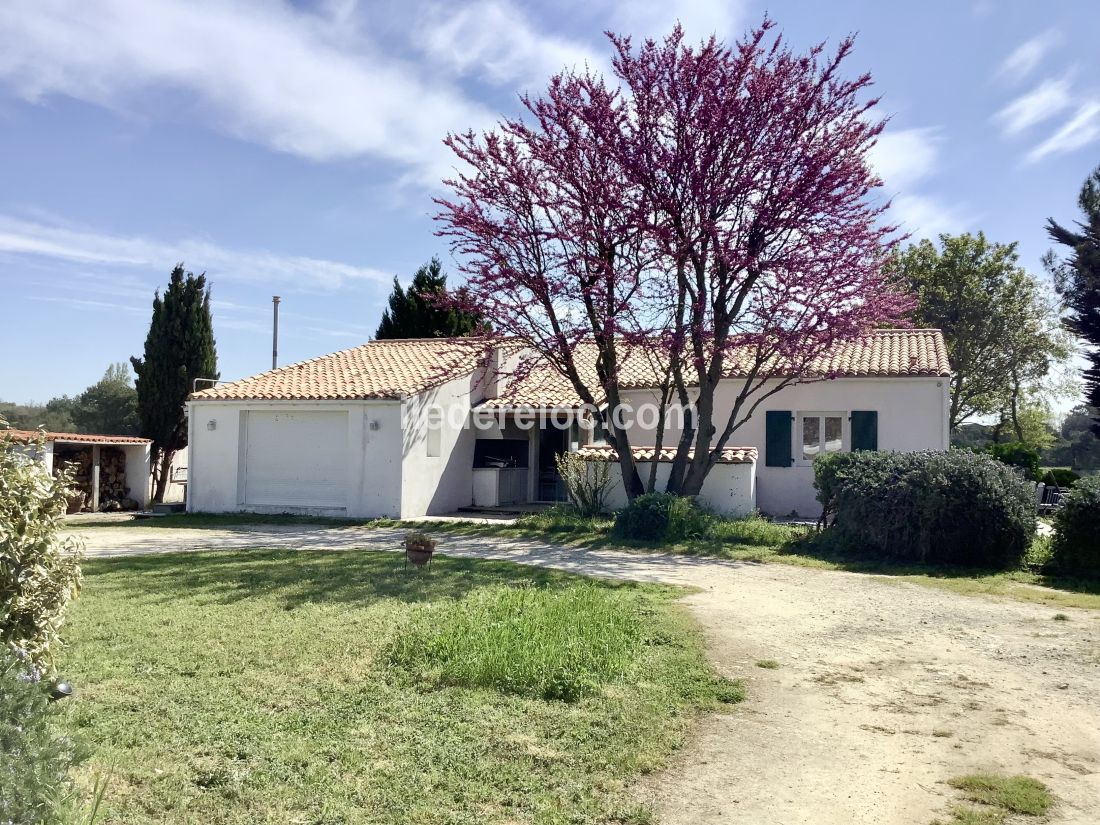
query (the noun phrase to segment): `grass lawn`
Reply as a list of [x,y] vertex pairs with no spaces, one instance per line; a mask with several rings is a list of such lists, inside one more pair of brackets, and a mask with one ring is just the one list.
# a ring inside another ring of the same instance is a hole
[[[537,538],[573,546],[631,551],[663,552],[749,562],[774,563],[871,574],[968,595],[1006,597],[1058,607],[1100,608],[1100,580],[1080,579],[1046,575],[1025,570],[994,572],[946,566],[923,566],[845,556],[824,552],[812,541],[813,528],[772,522],[760,517],[720,521],[713,536],[671,545],[623,540],[611,535],[611,518],[583,519],[554,509],[519,518],[514,525],[449,524],[423,523],[418,528],[466,534],[485,534]],[[1032,555],[1037,558],[1048,551],[1046,540],[1037,537]]]
[[431,571],[402,571],[401,557],[389,553],[258,550],[86,561],[84,589],[67,622],[63,669],[77,693],[60,706],[59,722],[94,749],[77,778],[86,791],[98,775],[109,774],[105,823],[545,823],[646,822],[648,814],[630,801],[629,784],[661,763],[682,740],[697,712],[741,699],[740,686],[712,675],[697,628],[675,601],[681,591],[659,586],[595,582],[566,574],[502,563],[437,557]]

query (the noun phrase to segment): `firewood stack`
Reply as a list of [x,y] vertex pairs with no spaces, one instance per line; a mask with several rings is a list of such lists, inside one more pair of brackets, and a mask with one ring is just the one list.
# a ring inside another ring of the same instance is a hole
[[[126,454],[121,448],[105,446],[100,449],[100,469],[99,500],[100,510],[106,512],[138,509],[137,501],[131,498],[126,476]],[[93,470],[92,447],[78,449],[59,451],[55,454],[55,466],[59,468],[68,464],[74,468],[74,482],[77,492],[69,498],[69,513],[90,510],[92,502],[91,490]]]
[[100,480],[99,497],[100,509],[107,512],[123,509],[122,502],[127,498],[129,490],[126,484],[126,458],[123,450],[116,447],[102,447],[100,458]]

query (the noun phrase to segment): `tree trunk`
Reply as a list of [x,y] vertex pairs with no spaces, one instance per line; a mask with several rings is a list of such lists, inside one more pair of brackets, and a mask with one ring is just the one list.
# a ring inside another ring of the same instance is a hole
[[175,451],[161,450],[158,459],[158,467],[156,472],[154,493],[153,498],[154,503],[163,503],[163,502],[171,472],[171,466]]

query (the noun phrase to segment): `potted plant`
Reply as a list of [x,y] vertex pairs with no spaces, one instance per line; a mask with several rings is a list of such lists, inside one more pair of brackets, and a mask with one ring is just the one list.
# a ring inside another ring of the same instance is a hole
[[406,567],[410,561],[417,567],[422,567],[430,564],[437,542],[436,540],[421,532],[407,533],[404,540],[406,561]]

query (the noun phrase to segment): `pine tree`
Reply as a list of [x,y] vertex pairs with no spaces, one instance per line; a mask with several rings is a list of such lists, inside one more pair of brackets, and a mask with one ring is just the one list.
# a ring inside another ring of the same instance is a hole
[[438,307],[433,304],[432,297],[446,294],[446,276],[438,259],[434,258],[417,271],[408,290],[404,290],[395,276],[393,291],[389,298],[389,307],[384,313],[375,335],[376,339],[397,339],[468,336],[477,332],[481,321],[480,316],[457,309]]
[[187,445],[187,426],[184,405],[196,379],[218,379],[217,361],[210,306],[210,291],[206,285],[205,274],[197,276],[185,271],[181,262],[171,273],[169,285],[162,298],[158,291],[154,298],[152,319],[144,350],[144,358],[130,358],[137,377],[136,384],[142,435],[153,440],[156,482],[154,500],[159,502],[163,499],[174,454]]
[[[1051,261],[1059,292],[1062,296],[1067,310],[1064,323],[1068,330],[1083,339],[1087,347],[1085,355],[1089,365],[1083,371],[1086,402],[1093,408],[1100,408],[1100,167],[1085,182],[1079,194],[1078,203],[1084,214],[1084,220],[1077,222],[1077,231],[1065,228],[1052,219],[1048,219],[1048,233],[1054,241],[1070,248],[1072,253],[1068,260],[1060,262]],[[1092,431],[1100,438],[1100,415],[1093,419]]]

